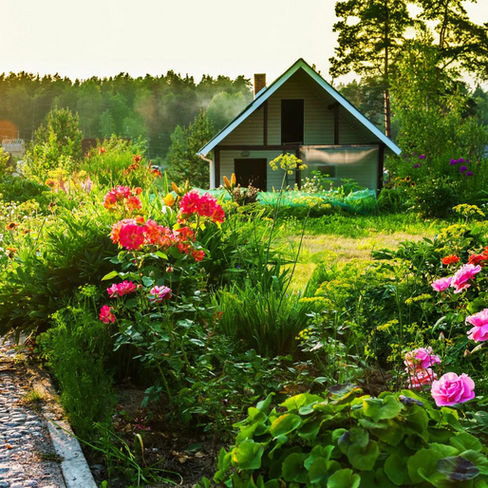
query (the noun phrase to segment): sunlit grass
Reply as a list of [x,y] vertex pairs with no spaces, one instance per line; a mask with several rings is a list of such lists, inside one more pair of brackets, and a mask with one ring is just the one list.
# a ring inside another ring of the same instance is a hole
[[[436,221],[424,221],[407,216],[353,217],[349,219],[345,216],[335,217],[328,222],[325,218],[309,222],[306,227],[291,287],[292,291],[299,291],[305,287],[317,264],[321,262],[329,262],[341,266],[352,260],[367,261],[372,259],[372,251],[383,249],[397,249],[399,244],[404,241],[419,241],[425,238],[433,238],[446,223]],[[292,259],[296,256],[300,245],[301,235],[297,232],[300,222],[287,222],[278,239],[279,247],[287,258]],[[328,231],[323,233],[317,233],[318,227]]]

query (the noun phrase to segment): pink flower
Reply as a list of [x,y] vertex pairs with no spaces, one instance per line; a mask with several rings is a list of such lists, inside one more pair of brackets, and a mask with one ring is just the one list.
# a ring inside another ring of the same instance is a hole
[[431,285],[434,290],[438,292],[441,292],[447,289],[451,284],[452,277],[447,277],[445,278],[441,278],[437,280],[434,281]]
[[424,386],[429,385],[435,380],[437,379],[437,375],[433,371],[431,368],[422,369],[420,370],[416,370],[412,371],[407,368],[406,367],[406,371],[410,373],[408,384],[408,389],[420,389]]
[[476,266],[468,263],[462,267],[453,275],[450,286],[455,288],[454,293],[459,293],[463,290],[471,286],[468,282],[476,274],[482,270],[481,266]]
[[154,296],[154,298],[150,298],[151,301],[158,301],[158,302],[162,301],[171,297],[171,289],[165,286],[155,286],[150,290],[150,294]]
[[480,327],[474,327],[468,331],[468,338],[476,342],[482,342],[488,340],[488,324],[487,324]]
[[469,323],[475,327],[481,327],[487,325],[488,325],[488,309],[484,309],[484,310],[473,315],[469,316],[466,318],[466,322]]
[[104,305],[101,309],[100,311],[99,318],[103,323],[107,324],[115,322],[115,317],[112,312],[111,310],[113,310],[108,305]]
[[463,403],[475,398],[475,391],[474,393],[475,384],[473,380],[464,373],[459,376],[456,373],[450,372],[445,374],[438,380],[434,380],[432,383],[431,394],[437,406],[451,406],[457,403]]
[[185,194],[179,203],[180,209],[178,216],[181,221],[187,218],[191,215],[197,213],[199,216],[211,218],[214,222],[224,222],[225,214],[221,206],[218,204],[216,199],[207,193],[200,196],[196,189]]
[[110,297],[114,297],[118,295],[121,296],[134,292],[136,290],[136,286],[131,282],[127,281],[123,281],[122,283],[117,284],[113,284],[111,287],[107,288],[107,292],[109,293]]
[[145,230],[143,226],[140,226],[134,223],[127,223],[121,227],[119,233],[118,237],[120,245],[128,250],[136,250],[140,248],[144,243],[145,238],[144,231]]
[[419,370],[427,368],[432,366],[441,362],[439,356],[433,354],[433,351],[431,347],[421,348],[409,352],[405,355],[405,359],[404,364],[411,370]]

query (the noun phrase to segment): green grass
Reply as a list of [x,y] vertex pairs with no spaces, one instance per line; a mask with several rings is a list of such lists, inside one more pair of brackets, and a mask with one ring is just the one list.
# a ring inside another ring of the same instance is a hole
[[[321,262],[335,262],[340,266],[352,260],[366,261],[371,259],[371,252],[383,248],[396,249],[401,241],[419,241],[425,237],[432,238],[444,227],[448,225],[448,221],[438,220],[426,220],[410,214],[398,214],[396,215],[364,216],[332,215],[309,220],[306,224],[304,236],[292,284],[293,291],[298,291],[304,288],[317,264]],[[303,223],[293,219],[289,219],[284,222],[277,244],[280,249],[287,258],[293,258],[297,254],[300,243],[300,236]]]

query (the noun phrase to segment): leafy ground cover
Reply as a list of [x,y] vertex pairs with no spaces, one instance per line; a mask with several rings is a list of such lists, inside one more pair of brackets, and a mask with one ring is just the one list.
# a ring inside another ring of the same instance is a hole
[[[114,140],[75,163],[68,154],[61,158],[61,166],[35,172],[36,159],[25,175],[4,174],[0,215],[3,228],[0,268],[0,327],[3,333],[30,334],[38,353],[57,381],[64,409],[98,469],[100,485],[113,487],[198,482],[203,486],[313,486],[336,487],[403,486],[487,486],[486,436],[488,429],[485,343],[488,338],[486,217],[482,205],[463,204],[449,211],[449,220],[428,220],[411,213],[359,217],[327,206],[323,215],[310,218],[300,209],[281,213],[279,194],[273,208],[253,202],[253,190],[237,188],[234,177],[224,181],[231,200],[224,202],[180,182],[171,184],[139,153],[140,147]],[[294,170],[298,162],[289,155],[274,162],[286,172]]]

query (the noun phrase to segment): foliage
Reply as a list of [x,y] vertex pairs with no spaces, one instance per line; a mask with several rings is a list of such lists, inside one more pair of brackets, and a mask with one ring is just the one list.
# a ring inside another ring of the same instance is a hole
[[36,130],[32,147],[25,155],[24,173],[41,182],[46,174],[51,170],[55,170],[60,168],[70,172],[75,169],[81,158],[82,154],[82,133],[79,127],[78,115],[73,115],[69,109],[54,109],[47,115],[44,123]]
[[90,150],[80,166],[80,170],[84,171],[91,176],[96,183],[102,187],[112,187],[118,184],[136,187],[136,186],[150,188],[161,177],[161,173],[157,168],[153,168],[151,161],[148,161],[145,156],[146,148],[146,144],[144,140],[140,139],[134,143],[114,136],[99,142],[98,146]]
[[61,393],[61,402],[71,424],[81,438],[91,438],[96,431],[94,422],[109,423],[115,401],[114,396],[111,392],[111,382],[110,361],[112,354],[112,338],[106,326],[96,319],[93,312],[96,311],[96,301],[98,290],[93,285],[81,288],[72,304],[54,313],[51,318],[52,326],[48,331],[40,335],[37,342],[41,350],[41,356],[45,358],[58,383]]
[[177,181],[189,180],[192,185],[201,188],[208,188],[209,184],[209,163],[198,156],[199,150],[212,138],[214,131],[210,120],[202,110],[187,127],[176,129],[174,135],[167,159],[170,166],[169,173],[172,180]]
[[[30,224],[35,224],[33,229],[26,221],[25,234],[22,227],[13,222],[11,233],[16,250],[1,269],[2,275],[0,290],[0,327],[3,334],[15,331],[16,335],[23,331],[41,331],[47,327],[49,316],[58,310],[63,299],[71,296],[78,287],[87,284],[99,284],[100,280],[109,270],[106,258],[114,254],[107,236],[107,219],[89,205],[71,209],[53,206],[56,212],[49,215],[36,217]],[[65,203],[69,201],[63,191],[57,196]]]
[[[440,487],[453,486],[453,482],[464,482],[462,486],[474,486],[475,481],[488,481],[487,459],[482,452],[482,444],[473,436],[464,432],[457,411],[450,408],[434,409],[426,400],[407,390],[397,394],[386,392],[375,398],[363,394],[360,389],[348,386],[331,390],[324,395],[301,394],[290,398],[271,410],[272,395],[248,410],[248,417],[236,425],[239,429],[234,447],[228,452],[223,448],[219,454],[218,469],[213,478],[217,485],[250,487],[279,486],[284,483],[291,483],[295,486],[325,486],[332,488],[383,486],[425,486],[425,482]],[[205,478],[198,487],[211,487],[211,481]]]

